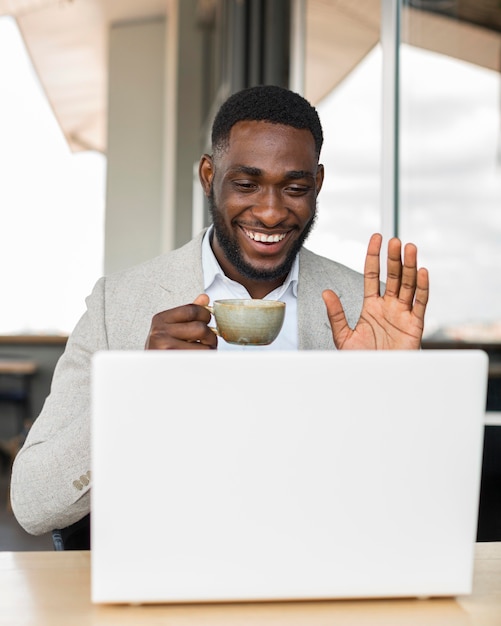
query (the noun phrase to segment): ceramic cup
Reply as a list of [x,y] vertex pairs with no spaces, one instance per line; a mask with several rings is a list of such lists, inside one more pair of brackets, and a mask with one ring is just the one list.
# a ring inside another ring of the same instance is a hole
[[211,329],[229,343],[243,345],[267,345],[273,342],[278,335],[283,324],[285,312],[285,303],[278,301],[255,299],[228,299],[214,301],[213,306],[206,307],[214,316],[216,323],[216,328]]

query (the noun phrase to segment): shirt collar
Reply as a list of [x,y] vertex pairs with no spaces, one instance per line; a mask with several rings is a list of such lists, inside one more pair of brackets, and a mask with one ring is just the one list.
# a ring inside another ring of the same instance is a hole
[[[213,230],[213,225],[207,231],[204,236],[202,244],[202,264],[204,280],[204,291],[207,291],[218,277],[224,277],[225,275],[216,258],[211,247],[210,242],[211,234]],[[297,297],[297,287],[299,272],[299,256],[297,254],[290,271],[282,286],[278,288],[281,294],[286,292],[291,285],[294,297]]]

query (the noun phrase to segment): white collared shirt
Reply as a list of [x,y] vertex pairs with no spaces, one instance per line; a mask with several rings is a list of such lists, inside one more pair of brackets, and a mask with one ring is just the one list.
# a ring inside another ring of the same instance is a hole
[[[261,350],[265,349],[278,350],[298,350],[297,311],[297,288],[299,268],[299,260],[297,255],[291,270],[284,283],[265,296],[265,300],[280,300],[286,304],[286,309],[284,323],[279,335],[272,344],[265,346],[241,346],[228,343],[218,336],[218,350]],[[220,299],[245,299],[251,297],[247,290],[239,283],[228,278],[221,268],[212,250],[210,243],[210,237],[211,227],[205,235],[202,244],[202,263],[204,279],[204,291],[210,298],[210,303]]]

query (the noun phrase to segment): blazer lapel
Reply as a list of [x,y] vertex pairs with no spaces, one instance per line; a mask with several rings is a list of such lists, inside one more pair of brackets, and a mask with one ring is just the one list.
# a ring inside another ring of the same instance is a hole
[[162,300],[168,303],[177,302],[186,303],[190,302],[203,291],[202,245],[202,241],[206,230],[204,230],[184,246],[168,254],[168,266],[162,266],[157,276],[158,283],[164,293]]
[[321,293],[329,283],[320,267],[314,260],[315,255],[309,251],[303,248],[300,253],[299,262],[298,297],[298,326],[299,350],[312,350],[317,349],[322,350],[335,349],[331,330]]

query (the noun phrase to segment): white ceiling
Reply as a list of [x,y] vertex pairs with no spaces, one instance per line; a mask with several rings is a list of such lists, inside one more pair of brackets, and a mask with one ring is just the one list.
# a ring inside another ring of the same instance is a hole
[[312,103],[316,104],[347,76],[361,61],[380,40],[380,0],[308,0],[306,19],[306,44],[305,95]]
[[107,44],[108,28],[111,23],[148,18],[166,14],[169,0],[80,0],[0,0],[0,15],[10,15],[15,17],[37,73],[58,121],[72,151],[92,149],[104,152],[106,148],[107,69]]
[[[107,37],[110,24],[122,21],[129,21],[167,15],[171,0],[0,0],[0,15],[10,15],[15,17],[37,73],[71,150],[75,151],[91,149],[106,152],[107,103]],[[379,0],[335,0],[307,0],[307,32],[315,34],[308,37],[306,75],[308,79],[305,86],[306,96],[315,104],[348,74],[372,48],[379,39]],[[207,0],[200,3],[201,9]]]

